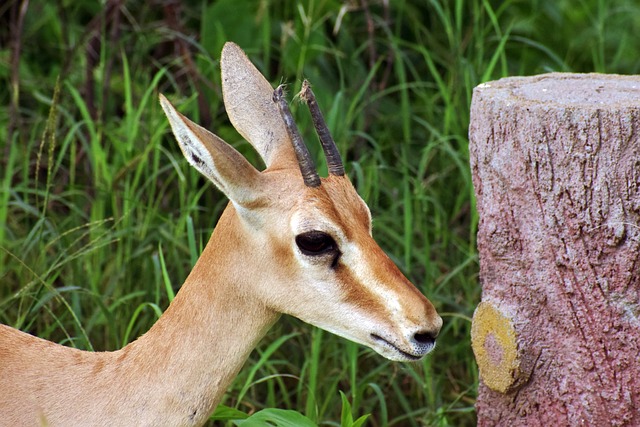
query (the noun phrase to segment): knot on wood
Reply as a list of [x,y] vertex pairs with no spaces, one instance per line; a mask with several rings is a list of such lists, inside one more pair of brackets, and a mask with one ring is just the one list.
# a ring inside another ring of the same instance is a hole
[[479,369],[481,378],[486,385],[493,390],[502,393],[512,392],[525,382],[522,373],[520,356],[518,350],[516,332],[511,319],[502,313],[491,302],[481,302],[476,309],[473,318],[471,333],[472,347]]

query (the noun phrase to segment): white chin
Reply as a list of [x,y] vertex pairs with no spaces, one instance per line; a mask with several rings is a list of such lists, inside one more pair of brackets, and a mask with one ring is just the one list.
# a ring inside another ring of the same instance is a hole
[[423,354],[413,355],[400,350],[393,346],[389,345],[381,345],[376,343],[373,345],[369,345],[371,348],[384,357],[392,361],[403,362],[415,362],[421,360],[428,352]]

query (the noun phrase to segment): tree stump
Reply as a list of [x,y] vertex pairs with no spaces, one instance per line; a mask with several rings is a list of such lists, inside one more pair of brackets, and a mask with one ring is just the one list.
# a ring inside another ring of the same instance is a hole
[[471,109],[470,140],[471,164],[480,220],[478,236],[482,301],[475,312],[472,327],[472,346],[479,366],[481,382],[476,406],[479,426],[640,426],[640,76],[555,73],[525,78],[508,78],[480,85],[474,91]]

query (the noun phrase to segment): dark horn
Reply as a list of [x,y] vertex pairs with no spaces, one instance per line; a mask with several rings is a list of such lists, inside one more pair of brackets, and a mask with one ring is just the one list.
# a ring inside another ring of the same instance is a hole
[[345,174],[343,163],[337,147],[332,137],[316,101],[315,96],[310,86],[309,82],[305,79],[302,85],[302,88],[299,95],[301,99],[305,101],[309,108],[314,126],[318,135],[327,160],[328,170],[331,175],[342,176]]
[[274,91],[273,96],[273,100],[277,105],[280,113],[284,121],[296,155],[305,185],[309,187],[316,187],[320,186],[321,182],[313,161],[307,148],[299,132],[287,103],[284,97],[283,85],[279,85]]

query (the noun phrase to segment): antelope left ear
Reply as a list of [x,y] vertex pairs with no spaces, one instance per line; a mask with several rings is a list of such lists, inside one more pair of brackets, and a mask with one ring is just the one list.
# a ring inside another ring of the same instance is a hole
[[227,42],[223,48],[221,56],[221,66],[223,97],[226,110],[231,122],[236,129],[258,152],[268,167],[283,168],[297,168],[297,162],[285,124],[273,100],[273,87],[251,62],[241,48],[233,42]]
[[180,113],[176,109],[161,93],[160,102],[182,151],[188,162],[204,176],[213,182],[233,203],[241,206],[249,204],[261,197],[260,172],[256,169],[236,150],[216,135],[196,124]]

